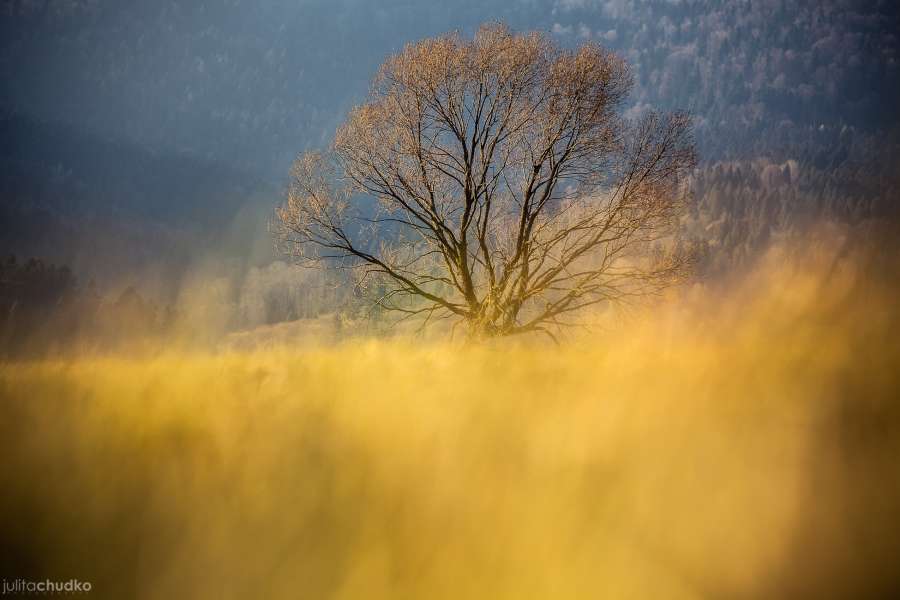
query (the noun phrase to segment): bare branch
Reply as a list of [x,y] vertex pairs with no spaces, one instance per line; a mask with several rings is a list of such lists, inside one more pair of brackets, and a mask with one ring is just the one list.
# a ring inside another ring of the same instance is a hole
[[327,154],[305,154],[295,163],[286,202],[278,211],[278,234],[283,248],[301,264],[322,264],[359,271],[359,280],[377,289],[376,304],[422,322],[451,317],[463,320],[474,335],[509,335],[531,331],[551,332],[568,322],[558,317],[592,306],[655,293],[683,278],[691,258],[672,241],[685,198],[684,177],[695,161],[689,118],[682,114],[650,114],[634,124],[622,118],[619,111],[633,83],[626,64],[614,54],[591,42],[575,50],[562,49],[540,33],[516,34],[501,25],[487,25],[470,40],[453,34],[412,43],[384,63],[374,81],[368,101],[351,112]]

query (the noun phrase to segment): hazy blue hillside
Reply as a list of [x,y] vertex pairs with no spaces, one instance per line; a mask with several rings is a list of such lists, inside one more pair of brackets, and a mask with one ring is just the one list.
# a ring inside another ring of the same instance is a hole
[[[886,1],[691,0],[638,2],[623,0],[503,0],[440,2],[329,0],[239,2],[232,0],[197,2],[114,0],[24,0],[6,4],[0,65],[4,81],[3,108],[50,121],[58,121],[173,152],[188,152],[218,161],[247,166],[276,177],[300,148],[323,143],[348,107],[361,98],[377,65],[405,42],[452,29],[470,30],[485,20],[503,19],[515,27],[550,31],[568,45],[592,38],[620,51],[632,65],[638,84],[632,99],[635,106],[676,106],[693,110],[698,116],[698,130],[705,153],[737,155],[809,136],[812,128],[882,129],[897,123],[900,94],[900,45],[897,3]],[[757,137],[765,132],[778,132],[777,139],[761,142]]]

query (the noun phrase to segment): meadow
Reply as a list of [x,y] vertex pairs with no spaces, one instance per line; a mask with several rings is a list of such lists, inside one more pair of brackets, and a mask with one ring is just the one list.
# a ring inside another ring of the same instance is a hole
[[828,237],[798,249],[773,249],[751,274],[725,287],[691,287],[558,345],[542,340],[502,341],[483,345],[402,337],[297,346],[277,344],[249,349],[164,349],[138,355],[91,355],[0,364],[0,559],[6,576],[88,580],[97,598],[674,598],[882,598],[898,583],[890,560],[900,552],[900,354],[894,259],[888,253],[856,252]]

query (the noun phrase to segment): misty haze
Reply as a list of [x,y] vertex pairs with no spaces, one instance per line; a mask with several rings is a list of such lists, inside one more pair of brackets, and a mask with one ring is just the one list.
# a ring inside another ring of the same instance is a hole
[[874,598],[900,595],[900,310],[900,9],[890,0],[451,0],[443,2],[336,0],[195,1],[9,0],[0,6],[0,482],[0,596],[75,595],[102,598]]

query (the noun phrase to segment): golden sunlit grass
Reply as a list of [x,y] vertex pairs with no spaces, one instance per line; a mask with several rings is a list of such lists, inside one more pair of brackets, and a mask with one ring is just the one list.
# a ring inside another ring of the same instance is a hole
[[707,290],[622,326],[559,346],[535,342],[481,346],[404,340],[360,341],[317,348],[276,348],[251,352],[165,353],[146,359],[105,357],[0,366],[3,561],[20,577],[92,580],[94,596],[116,598],[676,598],[844,597],[881,593],[892,583],[888,559],[897,552],[900,444],[896,288],[878,283],[860,258],[827,251],[799,258],[777,252],[737,289],[715,298]]

